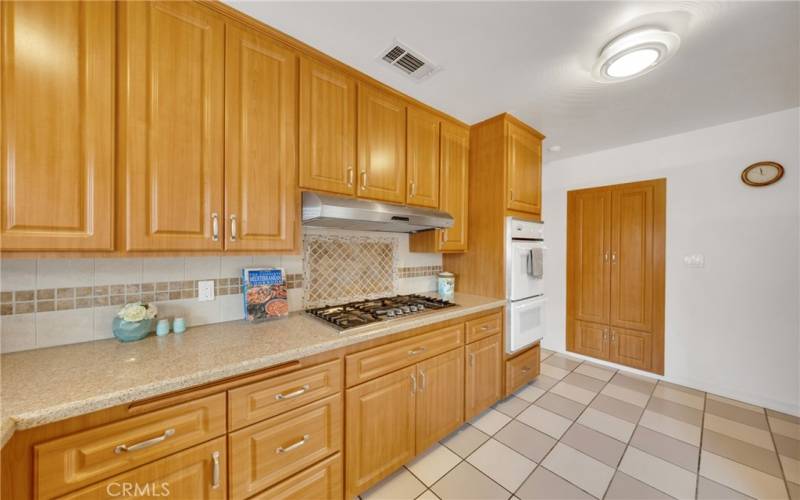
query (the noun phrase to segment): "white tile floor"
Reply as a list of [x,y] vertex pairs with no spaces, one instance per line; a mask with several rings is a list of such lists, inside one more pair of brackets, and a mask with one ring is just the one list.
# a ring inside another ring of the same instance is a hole
[[657,499],[680,498],[715,499],[745,499],[752,498],[800,500],[800,418],[664,382],[647,379],[543,350],[542,376],[477,417],[361,496],[364,500],[441,499]]

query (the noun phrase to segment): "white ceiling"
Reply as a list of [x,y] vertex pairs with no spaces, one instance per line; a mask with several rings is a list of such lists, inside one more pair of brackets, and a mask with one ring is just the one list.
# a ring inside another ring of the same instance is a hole
[[[507,110],[547,135],[546,146],[561,145],[561,153],[544,153],[549,161],[745,118],[800,105],[800,2],[648,2],[288,2],[228,1],[234,7],[342,61],[403,92],[471,124]],[[590,79],[590,70],[600,49],[615,35],[641,25],[655,25],[678,33],[683,41],[677,54],[660,68],[632,81],[614,84],[599,84]],[[396,37],[444,68],[427,81],[415,82],[377,60],[377,55],[391,44]]]

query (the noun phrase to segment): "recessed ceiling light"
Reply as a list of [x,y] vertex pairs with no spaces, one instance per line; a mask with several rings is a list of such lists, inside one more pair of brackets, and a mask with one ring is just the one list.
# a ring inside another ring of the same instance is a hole
[[562,148],[561,147],[560,145],[554,145],[552,146],[551,146],[547,149],[551,152],[560,152]]
[[655,28],[640,28],[620,35],[610,42],[603,48],[592,70],[592,75],[595,80],[603,83],[625,81],[645,74],[674,55],[680,44],[680,37],[674,33]]

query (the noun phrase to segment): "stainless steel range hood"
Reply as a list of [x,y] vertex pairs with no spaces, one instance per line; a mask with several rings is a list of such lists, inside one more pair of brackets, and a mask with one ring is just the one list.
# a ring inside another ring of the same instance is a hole
[[303,225],[319,227],[325,227],[358,230],[411,233],[438,228],[449,228],[453,226],[453,217],[447,213],[436,210],[389,204],[372,201],[306,192],[302,194],[302,217]]

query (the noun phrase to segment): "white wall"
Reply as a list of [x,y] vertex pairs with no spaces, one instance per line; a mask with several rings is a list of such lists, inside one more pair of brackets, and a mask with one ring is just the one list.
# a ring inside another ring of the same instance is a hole
[[[543,174],[543,205],[548,251],[545,262],[548,297],[548,332],[543,342],[544,347],[561,351],[565,350],[566,198],[567,190],[663,177],[667,178],[666,319],[665,330],[665,378],[670,381],[784,411],[800,414],[800,320],[798,316],[800,272],[800,178],[798,171],[800,152],[800,107],[745,120],[545,164]],[[787,173],[779,183],[763,188],[751,188],[740,182],[740,173],[748,164],[768,159],[783,164]],[[683,256],[696,253],[705,254],[705,268],[687,268],[683,263]]]

